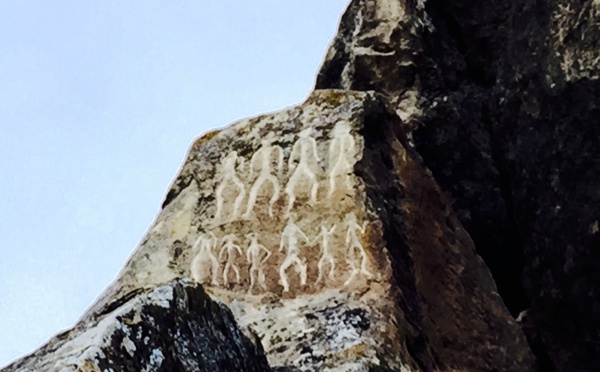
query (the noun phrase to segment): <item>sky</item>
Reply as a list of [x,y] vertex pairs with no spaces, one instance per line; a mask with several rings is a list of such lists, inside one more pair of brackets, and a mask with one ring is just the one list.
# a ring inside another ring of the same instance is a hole
[[173,2],[150,0],[115,1],[65,0],[52,2],[39,0],[18,1],[0,0],[0,367],[36,349],[58,332],[70,327],[114,279],[155,218],[167,190],[178,171],[193,140],[204,132],[245,118],[302,103],[312,89],[317,72],[348,0],[312,0],[292,1],[270,0],[184,0]]

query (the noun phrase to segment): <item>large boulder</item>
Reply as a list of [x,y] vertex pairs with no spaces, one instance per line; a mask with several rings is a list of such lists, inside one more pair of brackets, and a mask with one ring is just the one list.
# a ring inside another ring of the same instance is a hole
[[305,370],[342,371],[378,370],[383,371],[481,370],[532,371],[533,359],[521,330],[502,303],[490,274],[427,168],[398,128],[400,119],[382,96],[373,93],[327,90],[314,92],[303,104],[283,111],[238,122],[222,130],[206,134],[192,144],[188,157],[166,198],[160,214],[112,287],[99,299],[87,316],[108,311],[118,299],[136,289],[156,286],[177,276],[191,277],[202,284],[208,293],[228,305],[243,329],[259,336],[271,367]]

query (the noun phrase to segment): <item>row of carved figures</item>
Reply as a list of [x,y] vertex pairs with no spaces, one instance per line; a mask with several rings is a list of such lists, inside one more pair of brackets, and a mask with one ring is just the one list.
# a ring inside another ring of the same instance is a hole
[[[321,256],[317,264],[318,274],[316,284],[323,279],[325,267],[329,266],[328,278],[333,281],[335,277],[336,260],[329,247],[330,240],[337,228],[336,224],[329,226],[321,223],[319,232],[312,240],[296,225],[292,216],[288,221],[281,234],[279,251],[285,251],[285,257],[279,267],[280,282],[285,292],[289,291],[288,268],[293,267],[300,277],[300,282],[303,287],[307,282],[307,265],[301,257],[299,241],[303,239],[306,245],[313,246],[320,242]],[[236,256],[243,256],[242,248],[237,244],[237,236],[233,234],[224,235],[220,240],[211,231],[207,234],[201,234],[192,249],[199,251],[192,261],[191,268],[192,277],[200,283],[206,276],[205,267],[209,263],[212,276],[211,281],[212,286],[219,286],[219,274],[221,270],[221,262],[226,261],[222,271],[223,286],[229,286],[229,274],[233,271],[236,283],[240,283],[240,270],[235,261]],[[368,278],[373,276],[367,269],[368,257],[357,234],[365,234],[366,222],[359,226],[354,213],[348,213],[345,219],[346,232],[345,237],[346,261],[351,273],[343,285],[348,286],[357,275],[362,274]],[[246,235],[249,242],[245,252],[246,259],[249,266],[249,273],[250,283],[249,292],[251,292],[257,279],[261,289],[266,290],[265,276],[263,267],[273,253],[263,245],[259,243],[257,234],[253,232]]]
[[[295,203],[297,189],[301,180],[308,180],[311,184],[310,188],[311,202],[317,204],[318,180],[312,165],[317,163],[322,159],[318,156],[316,140],[311,136],[312,128],[307,128],[300,132],[298,140],[293,145],[288,161],[288,180],[284,190],[288,197],[288,203],[285,215],[288,216]],[[249,193],[246,209],[242,217],[248,219],[256,203],[259,190],[267,184],[271,184],[273,192],[269,202],[269,216],[273,217],[273,205],[278,200],[280,193],[279,179],[274,175],[273,164],[276,163],[277,175],[283,172],[284,153],[281,147],[263,139],[259,149],[252,155],[249,168],[250,176],[254,181]],[[350,132],[350,126],[345,122],[339,122],[334,128],[329,148],[329,188],[327,196],[331,197],[338,186],[337,179],[343,177],[347,189],[352,189],[352,184],[350,176],[353,170],[353,166],[356,161],[356,143]],[[234,187],[236,194],[235,199],[227,221],[234,221],[240,216],[242,205],[246,192],[246,187],[237,174],[236,167],[243,171],[244,165],[243,158],[237,156],[237,152],[233,151],[226,156],[221,164],[221,179],[216,191],[217,210],[215,216],[215,220],[220,221],[225,213],[223,209],[225,200],[224,193],[228,187]],[[255,179],[254,172],[258,165],[259,172]]]

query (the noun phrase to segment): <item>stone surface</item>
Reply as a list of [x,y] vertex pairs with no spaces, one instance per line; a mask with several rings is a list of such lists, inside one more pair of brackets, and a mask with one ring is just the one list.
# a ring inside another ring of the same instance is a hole
[[476,254],[471,241],[452,212],[430,173],[400,131],[393,131],[401,120],[382,97],[372,93],[328,90],[314,92],[304,104],[276,113],[242,121],[218,132],[207,133],[193,144],[183,167],[167,195],[161,214],[118,278],[88,313],[89,318],[107,311],[117,299],[138,288],[153,287],[178,276],[191,277],[201,283],[211,295],[229,306],[240,326],[260,338],[271,367],[309,371],[395,371],[482,370],[531,371],[533,360],[522,332],[501,301],[487,268]]
[[225,306],[212,301],[200,287],[187,280],[178,280],[147,290],[140,289],[127,296],[105,314],[97,314],[94,320],[83,321],[73,329],[57,336],[42,348],[6,367],[2,371],[79,371],[83,372],[110,371],[224,371],[271,371],[259,343],[254,344],[239,330],[231,313]]
[[[428,0],[352,0],[317,78],[316,89],[303,104],[280,112],[240,121],[220,131],[207,133],[195,141],[180,172],[166,196],[159,216],[116,280],[74,327],[7,369],[156,370],[270,370],[291,371],[600,371],[599,276],[599,194],[598,100],[600,3],[596,0],[574,4],[561,0],[520,1]],[[193,278],[220,304],[208,300],[201,289],[175,278]],[[148,334],[150,347],[140,345],[138,335]],[[205,367],[193,365],[206,352]]]
[[444,191],[451,195],[453,208],[491,270],[503,299],[514,316],[525,310],[527,315],[521,317],[541,370],[578,371],[600,371],[599,273],[600,267],[598,223],[599,215],[600,149],[597,145],[600,91],[600,3],[596,1],[573,2],[556,0],[530,2],[511,0],[490,1],[454,0],[401,1],[397,0],[353,0],[344,15],[338,32],[317,79],[316,87],[378,91],[385,95],[403,119],[402,127]]

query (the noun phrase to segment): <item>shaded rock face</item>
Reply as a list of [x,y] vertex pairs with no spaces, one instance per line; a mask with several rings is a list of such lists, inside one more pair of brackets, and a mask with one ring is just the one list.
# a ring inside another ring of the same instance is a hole
[[504,301],[514,316],[526,309],[526,316],[521,317],[531,345],[536,352],[540,370],[591,371],[600,369],[599,279],[600,265],[598,217],[600,156],[597,146],[600,90],[600,5],[597,1],[573,2],[550,0],[533,2],[505,1],[438,0],[412,1],[354,0],[344,15],[339,30],[317,79],[316,88],[335,88],[377,91],[384,94],[404,121],[401,125],[444,191],[451,195],[453,207],[491,271]]
[[260,346],[253,343],[239,330],[231,313],[226,307],[211,300],[201,288],[187,280],[179,280],[145,291],[139,290],[133,293],[122,304],[103,316],[99,315],[80,326],[56,337],[38,351],[8,366],[2,371],[90,371],[267,371],[271,370]]
[[477,370],[532,371],[534,362],[524,336],[498,296],[493,280],[422,160],[399,129],[401,119],[383,97],[373,93],[327,90],[314,92],[305,103],[280,112],[238,122],[222,130],[204,135],[192,145],[187,159],[165,200],[161,213],[113,286],[103,295],[86,316],[111,312],[123,296],[140,288],[154,287],[177,276],[195,278],[211,295],[229,306],[241,328],[260,339],[271,367],[278,370],[323,371],[398,371]]

